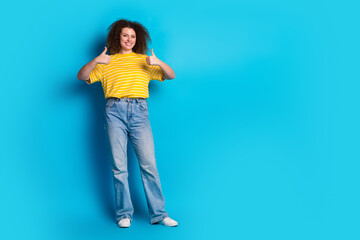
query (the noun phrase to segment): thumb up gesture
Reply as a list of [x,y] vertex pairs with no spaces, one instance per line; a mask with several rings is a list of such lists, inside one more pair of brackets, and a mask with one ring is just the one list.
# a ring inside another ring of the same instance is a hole
[[159,65],[160,61],[155,55],[153,51],[153,49],[151,49],[151,54],[152,52],[151,56],[147,56],[146,60],[149,65]]
[[111,60],[111,57],[110,56],[106,54],[107,50],[107,47],[105,47],[105,49],[99,56],[95,58],[96,63],[101,64],[109,64]]

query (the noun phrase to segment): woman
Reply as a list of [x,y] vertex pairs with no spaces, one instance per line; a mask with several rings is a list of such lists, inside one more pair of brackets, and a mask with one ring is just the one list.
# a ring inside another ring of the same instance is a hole
[[148,51],[147,42],[151,40],[147,29],[139,23],[122,19],[113,23],[109,28],[109,33],[107,39],[107,45],[109,49],[110,55],[106,54],[107,48],[97,57],[81,68],[77,76],[79,80],[83,80],[90,84],[100,80],[107,100],[105,110],[105,123],[110,143],[115,192],[116,217],[119,227],[129,227],[132,220],[133,210],[129,189],[127,165],[127,144],[129,139],[133,146],[140,166],[141,175],[149,211],[151,224],[159,223],[168,226],[177,226],[177,222],[169,217],[165,209],[165,202],[161,187],[155,159],[153,137],[148,116],[147,98],[149,97],[148,88],[149,81],[154,79],[161,81],[175,78],[175,73],[169,66],[157,58],[151,48],[151,56],[144,55]]

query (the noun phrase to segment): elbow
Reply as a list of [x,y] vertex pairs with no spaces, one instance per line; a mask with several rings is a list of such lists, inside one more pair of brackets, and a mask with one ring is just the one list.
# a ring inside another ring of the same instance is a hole
[[170,79],[175,79],[175,73],[174,73],[170,75],[169,75],[167,79],[172,80]]
[[161,77],[165,80],[170,80],[175,78],[175,74],[167,75],[168,74],[163,74],[163,77]]
[[78,81],[79,80],[86,81],[90,79],[90,77],[87,77],[87,78],[79,74],[77,76]]
[[77,75],[77,79],[79,80],[83,80],[81,78],[80,71]]

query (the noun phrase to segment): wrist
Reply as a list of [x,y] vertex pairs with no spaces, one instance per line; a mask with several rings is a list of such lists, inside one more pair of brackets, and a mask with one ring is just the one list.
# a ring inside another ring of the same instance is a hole
[[95,65],[99,63],[98,58],[98,57],[94,58],[92,61]]
[[164,64],[163,63],[159,58],[157,62],[155,65],[160,67]]

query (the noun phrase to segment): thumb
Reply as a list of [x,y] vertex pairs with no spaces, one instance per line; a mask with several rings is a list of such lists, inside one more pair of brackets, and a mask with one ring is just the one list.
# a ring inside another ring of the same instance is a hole
[[153,47],[151,50],[152,55],[155,56],[154,52],[153,51]]
[[102,54],[106,54],[107,50],[107,47],[105,47],[105,49],[102,53]]

